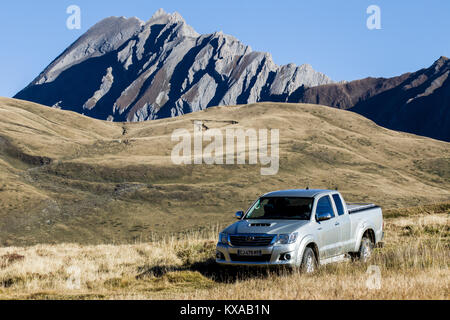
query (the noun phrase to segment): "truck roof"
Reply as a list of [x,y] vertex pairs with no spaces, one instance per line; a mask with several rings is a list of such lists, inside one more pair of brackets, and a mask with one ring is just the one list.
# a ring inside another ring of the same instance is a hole
[[293,189],[289,190],[281,190],[267,193],[262,196],[266,197],[314,197],[317,195],[332,192],[336,192],[335,190],[313,189]]

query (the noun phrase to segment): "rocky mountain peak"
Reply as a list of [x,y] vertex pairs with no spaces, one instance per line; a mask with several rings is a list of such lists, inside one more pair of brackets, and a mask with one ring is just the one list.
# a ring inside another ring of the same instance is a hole
[[185,22],[181,15],[176,12],[175,12],[171,14],[166,12],[161,8],[145,23],[146,26],[151,25],[164,25],[178,23],[185,23]]
[[433,66],[436,72],[443,68],[448,68],[450,66],[450,62],[449,58],[445,57],[446,56],[441,56],[439,59],[434,62]]
[[161,24],[176,23],[178,22],[183,23],[185,22],[182,16],[177,12],[171,13],[167,13],[163,8],[159,8],[161,9],[157,10],[147,23],[150,24]]
[[161,8],[146,23],[137,18],[109,17],[99,22],[91,28],[56,59],[26,88],[15,97],[82,113],[99,119],[121,121],[141,121],[176,116],[218,105],[232,105],[274,100],[279,101],[288,101],[289,97],[303,87],[315,86],[332,82],[328,77],[306,64],[299,66],[293,65],[277,66],[269,53],[256,52],[233,36],[218,32],[200,35],[177,13],[167,13]]
[[188,25],[182,16],[177,12],[172,13],[168,13],[161,8],[144,24],[148,28],[154,25],[167,25],[165,26],[177,25],[178,36],[183,36],[198,37],[199,35],[192,27]]

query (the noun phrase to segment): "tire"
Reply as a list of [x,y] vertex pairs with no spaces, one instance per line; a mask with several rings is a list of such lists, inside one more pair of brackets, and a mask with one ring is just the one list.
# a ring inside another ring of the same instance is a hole
[[358,254],[359,261],[366,262],[371,258],[374,246],[374,245],[371,239],[365,236],[364,236],[361,241],[360,248]]
[[310,247],[306,247],[304,252],[303,254],[302,261],[300,267],[300,269],[302,273],[311,274],[317,271],[317,260],[314,252]]

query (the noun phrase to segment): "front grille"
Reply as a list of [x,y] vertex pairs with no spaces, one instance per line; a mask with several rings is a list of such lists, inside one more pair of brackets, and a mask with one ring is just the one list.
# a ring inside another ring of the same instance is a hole
[[269,246],[274,238],[274,236],[262,235],[230,235],[230,242],[232,246],[252,246],[256,247],[259,246]]
[[266,254],[259,256],[239,256],[236,254],[230,254],[230,257],[231,261],[238,262],[270,262],[271,256],[271,254]]

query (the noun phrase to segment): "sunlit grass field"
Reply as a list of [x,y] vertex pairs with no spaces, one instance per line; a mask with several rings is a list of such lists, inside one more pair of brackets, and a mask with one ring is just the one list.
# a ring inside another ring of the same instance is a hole
[[[216,238],[220,228],[216,226],[203,231],[167,236],[164,240],[126,245],[80,245],[74,244],[40,245],[28,247],[0,248],[0,299],[446,299],[450,298],[450,203],[433,206],[386,211],[385,232],[385,247],[376,249],[370,261],[366,263],[349,261],[322,266],[316,274],[306,275],[293,270],[266,268],[236,268],[217,266],[214,261]],[[380,281],[376,287],[371,286],[372,269],[374,265],[380,272]]]

